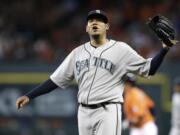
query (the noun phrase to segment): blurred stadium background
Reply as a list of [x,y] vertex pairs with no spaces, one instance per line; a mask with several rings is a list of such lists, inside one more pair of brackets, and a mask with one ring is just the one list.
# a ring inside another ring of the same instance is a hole
[[[88,37],[85,32],[86,18],[88,11],[95,9],[101,9],[107,12],[110,19],[111,28],[109,32],[110,38],[123,41],[128,43],[144,57],[146,58],[154,56],[161,47],[160,41],[156,37],[148,28],[145,23],[148,18],[157,14],[161,14],[172,20],[177,32],[177,39],[180,40],[180,0],[116,0],[31,0],[1,0],[0,3],[0,135],[78,135],[77,120],[76,114],[78,105],[76,100],[77,86],[74,84],[65,90],[57,89],[50,94],[39,97],[32,102],[27,106],[18,112],[15,107],[15,102],[18,97],[24,94],[43,81],[47,79],[49,75],[53,72],[71,50],[82,43],[88,41]],[[173,80],[176,76],[180,76],[180,47],[174,46],[169,52],[165,60],[158,71],[158,74],[149,80],[145,80],[141,78],[137,79],[139,83],[156,102],[157,118],[157,122],[159,130],[159,135],[168,135],[170,126],[172,85]],[[123,131],[123,135],[127,135],[128,131]]]

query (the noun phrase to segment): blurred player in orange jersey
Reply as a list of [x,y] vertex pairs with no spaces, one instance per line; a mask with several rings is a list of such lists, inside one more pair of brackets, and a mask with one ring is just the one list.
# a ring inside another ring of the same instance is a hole
[[146,94],[139,88],[135,85],[135,79],[132,77],[127,77],[126,84],[125,82],[125,87],[124,92],[125,90],[124,101],[124,112],[126,119],[123,123],[128,123],[128,126],[127,124],[123,124],[123,125],[127,125],[130,129],[130,135],[157,135],[158,133],[158,129],[155,123],[154,112],[153,114],[154,108],[154,103],[150,97]]

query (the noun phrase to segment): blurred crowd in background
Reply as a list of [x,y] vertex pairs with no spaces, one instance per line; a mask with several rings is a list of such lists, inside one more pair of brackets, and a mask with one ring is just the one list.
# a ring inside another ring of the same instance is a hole
[[[145,58],[154,56],[154,55],[161,47],[161,43],[150,29],[147,27],[146,22],[148,18],[158,14],[161,14],[167,17],[172,21],[177,32],[177,39],[180,40],[180,17],[180,0],[145,0],[147,1],[139,0],[112,0],[110,3],[109,0],[37,0],[15,0],[11,1],[8,0],[4,1],[0,1],[0,63],[19,63],[34,62],[51,63],[64,60],[64,58],[72,49],[89,40],[85,30],[87,13],[91,10],[100,8],[105,11],[110,19],[110,29],[108,34],[110,38],[126,42],[141,54]],[[180,47],[173,47],[166,59],[175,61],[180,59]]]

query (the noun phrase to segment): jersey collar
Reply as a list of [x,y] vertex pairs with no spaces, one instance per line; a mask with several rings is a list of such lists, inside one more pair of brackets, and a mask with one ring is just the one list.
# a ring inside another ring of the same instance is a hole
[[90,42],[88,42],[85,44],[85,48],[90,52],[96,51],[96,50],[101,52],[102,51],[108,48],[114,44],[116,42],[114,40],[110,39],[109,41],[102,45],[96,48],[92,46]]

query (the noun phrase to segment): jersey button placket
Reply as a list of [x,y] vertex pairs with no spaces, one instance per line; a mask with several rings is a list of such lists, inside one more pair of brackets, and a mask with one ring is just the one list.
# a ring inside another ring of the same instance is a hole
[[90,88],[87,95],[87,104],[89,104],[89,100],[90,94],[92,89],[96,74],[98,66],[98,58],[100,57],[99,54],[100,53],[99,50],[95,49],[91,54],[90,67],[91,72],[93,72],[93,76],[91,86],[90,84]]

